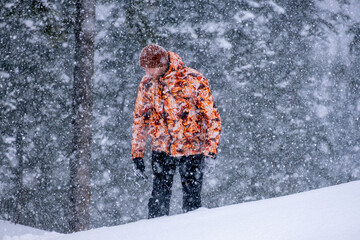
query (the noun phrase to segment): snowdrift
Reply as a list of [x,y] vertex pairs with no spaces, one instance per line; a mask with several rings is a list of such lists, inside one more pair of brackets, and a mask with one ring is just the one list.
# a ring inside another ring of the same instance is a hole
[[283,197],[211,209],[204,208],[185,214],[148,220],[143,220],[133,223],[112,227],[107,227],[66,235],[33,229],[0,221],[0,237],[4,240],[124,240],[190,240],[195,239],[218,240],[232,240],[236,239],[243,240],[334,240],[360,240],[360,181],[353,182],[302,193]]

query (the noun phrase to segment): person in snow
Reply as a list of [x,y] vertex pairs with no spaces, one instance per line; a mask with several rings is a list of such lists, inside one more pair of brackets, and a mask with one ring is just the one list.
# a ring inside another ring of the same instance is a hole
[[162,46],[151,44],[142,49],[140,56],[140,66],[144,68],[145,74],[140,83],[133,116],[132,151],[132,157],[136,175],[145,179],[145,165],[143,160],[146,146],[147,137],[150,136],[151,140],[153,180],[153,189],[148,205],[149,212],[148,217],[153,218],[169,214],[169,207],[172,190],[173,177],[177,167],[179,168],[183,192],[183,211],[187,212],[201,207],[201,194],[204,164],[213,169],[220,137],[221,125],[221,119],[210,90],[208,80],[197,71],[185,66],[178,54],[165,50]]

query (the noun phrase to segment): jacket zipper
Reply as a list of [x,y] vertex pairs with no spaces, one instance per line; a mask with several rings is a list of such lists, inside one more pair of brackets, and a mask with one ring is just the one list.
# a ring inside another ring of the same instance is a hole
[[[164,97],[163,90],[163,86],[165,85],[161,84],[161,91],[160,89],[161,97],[160,102],[162,101],[163,114],[162,118],[163,116],[165,123],[168,133],[170,137],[170,142],[168,152],[169,150],[169,154],[171,157],[171,146],[173,139],[173,138],[170,132],[168,125],[167,119],[165,113],[166,113],[165,111],[164,102],[163,95]],[[155,95],[154,98],[155,100]],[[160,82],[159,83],[160,85]]]

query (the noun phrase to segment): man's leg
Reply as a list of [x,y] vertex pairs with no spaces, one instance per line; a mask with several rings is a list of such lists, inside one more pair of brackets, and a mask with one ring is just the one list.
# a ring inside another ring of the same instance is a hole
[[148,204],[149,213],[148,217],[149,219],[166,215],[169,215],[170,202],[172,191],[173,178],[176,168],[175,159],[162,152],[152,152],[152,166],[154,178],[153,183],[153,189],[151,197]]
[[203,174],[203,170],[204,158],[202,154],[198,155],[194,155],[182,157],[179,164],[179,169],[183,190],[183,211],[186,212],[194,210],[201,207],[201,194]]

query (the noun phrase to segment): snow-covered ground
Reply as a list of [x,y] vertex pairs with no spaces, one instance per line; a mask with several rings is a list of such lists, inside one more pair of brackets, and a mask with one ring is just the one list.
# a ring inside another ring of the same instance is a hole
[[289,196],[223,207],[214,209],[201,209],[185,214],[148,220],[143,220],[133,223],[112,227],[106,227],[67,235],[47,232],[5,222],[0,220],[0,238],[4,240],[141,240],[191,240],[195,239],[218,240],[232,240],[236,239],[243,240],[341,240],[360,240],[360,180],[349,183]]

